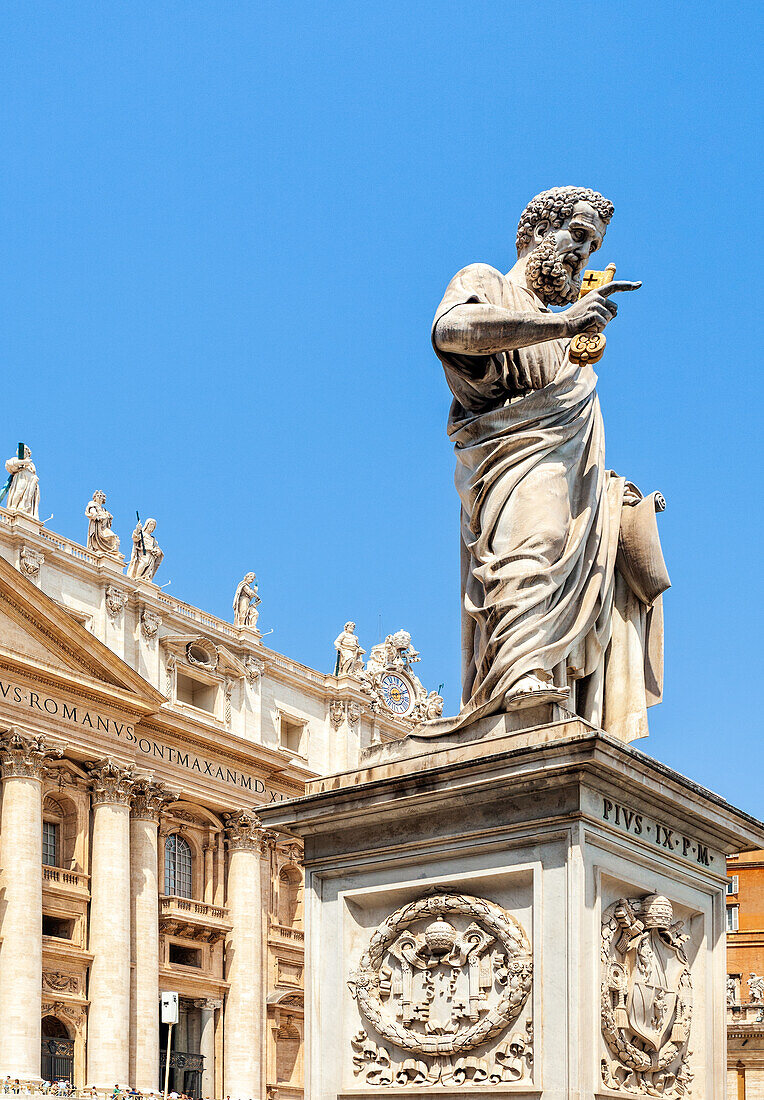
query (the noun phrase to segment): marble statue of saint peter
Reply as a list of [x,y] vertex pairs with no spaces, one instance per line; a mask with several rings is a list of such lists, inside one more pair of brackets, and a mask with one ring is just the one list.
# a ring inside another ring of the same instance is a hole
[[[586,262],[600,248],[614,209],[611,202],[591,189],[564,186],[540,193],[524,210],[517,230],[517,261],[507,275],[482,262],[465,267],[453,278],[436,313],[431,335],[453,396],[448,431],[456,450],[456,485],[461,499],[463,696],[458,725],[498,712],[554,700],[627,741],[647,733],[645,707],[660,699],[662,678],[662,625],[660,597],[648,584],[630,586],[619,569],[620,556],[634,560],[629,545],[623,551],[622,514],[643,504],[653,517],[658,504],[605,467],[604,435],[593,366],[572,361],[567,354],[572,336],[603,331],[617,313],[614,295],[639,288],[640,283],[614,282],[577,300]],[[639,545],[636,555],[640,562],[655,556],[655,547]]]

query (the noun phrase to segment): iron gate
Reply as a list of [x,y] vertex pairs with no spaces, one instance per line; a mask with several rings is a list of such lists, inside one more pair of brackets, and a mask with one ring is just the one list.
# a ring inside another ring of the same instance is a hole
[[74,1083],[74,1039],[43,1037],[41,1047],[41,1074],[43,1079],[52,1082],[66,1080],[72,1087]]

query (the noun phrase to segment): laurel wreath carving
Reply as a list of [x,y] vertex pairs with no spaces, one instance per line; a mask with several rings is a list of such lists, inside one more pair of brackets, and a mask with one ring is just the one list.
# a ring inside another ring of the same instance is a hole
[[[530,944],[522,927],[514,917],[495,903],[472,896],[443,893],[423,898],[398,909],[379,925],[371,937],[367,951],[362,956],[351,981],[360,1011],[378,1032],[395,1045],[416,1053],[445,1056],[464,1053],[479,1046],[510,1025],[518,1016],[530,992],[532,981],[532,960]],[[508,974],[505,988],[499,1001],[476,1022],[452,1035],[428,1036],[402,1025],[386,1013],[380,999],[380,969],[387,951],[412,922],[437,914],[469,914],[493,934],[506,953]]]

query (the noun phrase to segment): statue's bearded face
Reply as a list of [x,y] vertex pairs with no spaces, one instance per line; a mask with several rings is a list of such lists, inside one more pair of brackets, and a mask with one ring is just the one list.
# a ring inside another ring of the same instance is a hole
[[584,201],[576,204],[571,215],[559,228],[553,229],[548,222],[540,221],[534,228],[535,245],[527,255],[526,264],[526,276],[530,287],[545,304],[562,306],[574,302],[578,297],[583,273],[588,259],[600,246],[604,237],[606,226],[593,207]]

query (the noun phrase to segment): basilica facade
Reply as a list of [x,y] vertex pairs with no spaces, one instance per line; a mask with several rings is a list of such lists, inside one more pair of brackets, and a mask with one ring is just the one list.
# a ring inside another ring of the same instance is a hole
[[94,494],[90,533],[85,546],[53,533],[30,512],[0,508],[0,757],[2,768],[0,939],[0,1077],[27,1082],[67,1078],[74,1086],[112,1090],[115,1084],[148,1092],[160,1090],[166,1070],[167,1028],[159,1019],[160,992],[177,992],[180,1008],[169,1057],[169,1088],[196,1097],[283,1100],[302,1096],[303,994],[302,850],[294,840],[261,828],[257,808],[301,795],[309,778],[357,766],[364,746],[401,737],[412,720],[400,711],[401,692],[423,693],[417,678],[406,674],[406,641],[389,645],[396,681],[389,690],[384,681],[384,652],[367,678],[347,626],[333,673],[318,672],[266,647],[256,625],[253,573],[238,588],[231,623],[166,594],[154,581],[157,540],[146,524],[128,569],[102,518],[103,502]]

